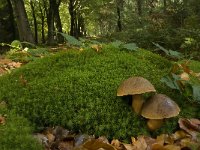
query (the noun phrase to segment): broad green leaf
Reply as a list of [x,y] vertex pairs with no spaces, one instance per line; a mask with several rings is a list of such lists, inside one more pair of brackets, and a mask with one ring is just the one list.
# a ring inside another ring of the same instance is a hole
[[200,86],[198,85],[194,85],[192,86],[193,90],[193,96],[194,100],[198,101],[199,104],[200,102]]
[[157,43],[152,42],[154,45],[164,52],[165,52],[166,55],[169,55],[169,51]]
[[176,83],[175,85],[174,82],[169,76],[164,76],[166,77],[162,77],[160,81],[163,83],[164,83],[169,87],[172,89],[180,90],[179,89],[179,88]]
[[70,45],[77,46],[81,46],[82,44],[82,42],[81,42],[74,37],[64,33],[58,32],[57,33],[61,34]]
[[129,44],[124,44],[122,47],[128,50],[132,50],[137,51],[138,49],[137,45],[134,43],[127,43]]
[[115,41],[110,44],[116,48],[120,48],[120,46],[124,44],[124,43],[118,40]]
[[10,47],[11,45],[12,50],[18,50],[22,49],[22,45],[20,41],[16,40],[15,40],[11,43]]
[[169,55],[172,57],[178,58],[182,58],[184,56],[179,52],[171,50],[169,50]]

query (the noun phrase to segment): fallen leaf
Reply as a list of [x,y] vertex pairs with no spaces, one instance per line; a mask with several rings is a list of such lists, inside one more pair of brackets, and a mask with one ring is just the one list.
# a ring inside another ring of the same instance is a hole
[[122,150],[126,149],[124,145],[118,140],[117,139],[113,139],[111,142],[111,146],[112,145],[118,150]]
[[19,80],[22,85],[25,86],[27,85],[27,81],[22,74],[21,74],[19,78],[21,80]]
[[4,116],[0,115],[0,125],[5,125],[5,123],[6,121]]
[[146,150],[147,148],[147,144],[144,138],[144,136],[139,136],[136,141],[132,143],[134,147],[134,150]]
[[63,141],[59,142],[58,147],[59,150],[73,150],[74,148],[74,141],[72,140],[70,141]]
[[175,141],[188,137],[190,137],[190,135],[189,135],[183,130],[180,130],[176,131],[173,135],[172,133],[171,138]]
[[179,127],[185,131],[189,134],[191,135],[193,140],[197,140],[197,137],[200,133],[199,134],[200,130],[200,120],[196,119],[187,119],[181,118],[178,120],[179,126]]
[[104,143],[109,144],[109,143],[108,139],[104,136],[102,136],[97,139],[101,141]]
[[106,150],[117,150],[115,147],[110,144],[107,144],[101,141],[102,140],[95,139],[91,139],[89,140],[83,144],[83,147],[90,150],[97,150],[101,148],[105,149]]
[[102,45],[94,44],[90,46],[92,47],[91,48],[95,50],[97,51],[95,52],[99,52],[102,48]]
[[12,62],[12,60],[4,58],[5,59],[0,59],[0,65],[7,64]]
[[190,80],[189,74],[185,72],[181,73],[180,76],[181,80],[188,81]]
[[94,139],[94,136],[92,136],[85,134],[79,134],[81,135],[76,135],[74,139],[75,141],[75,146],[77,147],[81,145],[86,142],[86,141],[90,139]]
[[52,132],[56,139],[62,139],[66,138],[70,135],[68,130],[64,129],[63,127],[57,126],[53,129],[53,131]]
[[181,147],[179,146],[171,145],[167,145],[163,147],[164,149],[165,150],[181,150]]
[[5,101],[1,101],[0,104],[0,108],[6,108],[7,106],[6,102]]
[[0,75],[6,72],[6,70],[0,67]]

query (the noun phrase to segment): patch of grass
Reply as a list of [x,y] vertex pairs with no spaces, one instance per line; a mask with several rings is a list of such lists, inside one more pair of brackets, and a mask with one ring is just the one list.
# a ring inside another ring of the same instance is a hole
[[[104,135],[110,138],[116,138],[126,140],[133,136],[144,134],[145,135],[149,134],[146,125],[146,120],[140,116],[136,115],[132,110],[127,100],[124,98],[115,96],[118,87],[122,81],[132,76],[141,76],[148,79],[154,85],[158,92],[166,94],[174,99],[181,107],[181,116],[184,117],[190,116],[195,117],[198,109],[196,109],[192,105],[190,111],[187,109],[191,107],[173,91],[160,82],[161,77],[169,73],[172,64],[167,60],[153,53],[143,50],[137,52],[123,51],[108,45],[104,45],[102,50],[98,53],[90,49],[80,52],[74,51],[64,52],[48,57],[40,59],[12,72],[11,74],[0,77],[0,100],[4,100],[8,102],[9,108],[14,110],[39,126],[47,126],[60,125],[69,129],[99,136]],[[171,132],[176,128],[177,118],[173,119],[169,119],[167,123],[157,133],[163,132],[167,133]],[[22,83],[26,81],[26,86]]]
[[0,125],[0,146],[2,150],[25,150],[29,149],[30,150],[41,150],[43,149],[41,144],[35,139],[33,137],[31,134],[32,134],[33,128],[31,128],[31,124],[25,118],[18,115],[13,111],[11,111],[0,109],[0,114],[2,114],[6,115],[6,121],[5,125]]

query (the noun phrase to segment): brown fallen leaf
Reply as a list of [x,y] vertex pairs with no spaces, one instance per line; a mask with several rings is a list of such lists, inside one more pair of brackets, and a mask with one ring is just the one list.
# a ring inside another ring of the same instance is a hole
[[12,60],[5,58],[4,59],[0,59],[0,65],[7,64],[12,62]]
[[197,136],[199,136],[200,132],[200,120],[196,119],[188,119],[180,118],[178,122],[179,123],[179,127],[185,131],[189,134],[191,135],[193,140],[197,140]]
[[184,138],[191,137],[190,135],[183,130],[179,130],[177,131],[173,134],[170,136],[174,141],[180,140]]
[[68,137],[69,135],[69,131],[63,128],[64,127],[57,126],[56,127],[52,129],[52,134],[54,135],[56,139],[61,139],[61,140]]
[[164,150],[181,150],[181,147],[180,146],[172,145],[166,145],[162,148],[164,148]]
[[0,115],[0,125],[5,125],[6,121],[4,116]]
[[98,52],[102,49],[102,45],[94,44],[90,46],[92,47],[90,48],[94,49],[97,53]]
[[6,70],[0,67],[0,75],[5,73],[6,71]]
[[191,141],[193,140],[190,138],[185,138],[181,140],[180,143],[179,143],[182,149],[187,148],[189,148],[190,150],[190,148],[195,150],[199,150],[200,148],[200,142]]
[[81,145],[86,142],[86,141],[90,139],[94,139],[95,137],[90,135],[84,134],[80,134],[76,135],[74,139],[75,141],[75,147],[77,147]]
[[111,146],[112,145],[118,150],[126,150],[125,146],[118,140],[117,139],[113,139],[111,142]]
[[85,148],[91,150],[97,150],[101,148],[107,150],[117,150],[115,147],[110,144],[107,144],[101,141],[102,140],[95,139],[91,139],[89,140],[83,144],[83,148]]
[[145,140],[145,137],[144,136],[140,136],[136,138],[138,139],[136,141],[132,143],[134,147],[132,148],[135,150],[146,150],[147,148],[147,144]]
[[21,80],[19,80],[22,85],[25,86],[27,85],[27,81],[22,74],[21,74],[19,78]]
[[59,142],[58,147],[59,150],[73,150],[74,148],[74,141],[72,140],[70,141],[63,141]]

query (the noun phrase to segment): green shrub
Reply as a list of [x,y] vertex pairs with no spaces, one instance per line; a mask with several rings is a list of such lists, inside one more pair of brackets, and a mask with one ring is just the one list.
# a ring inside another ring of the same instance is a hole
[[30,122],[28,122],[25,118],[18,115],[13,111],[3,110],[0,107],[0,114],[2,114],[6,115],[6,120],[5,125],[0,124],[0,132],[1,130],[0,138],[0,146],[2,150],[40,150],[44,149],[42,147],[36,139],[34,139],[32,135],[31,136],[33,130],[32,130]]
[[[110,138],[128,139],[132,136],[136,136],[142,134],[149,134],[146,125],[146,120],[140,116],[137,116],[132,110],[126,98],[118,97],[116,95],[117,88],[121,82],[131,76],[141,76],[147,79],[154,84],[159,93],[164,93],[173,98],[182,107],[183,105],[181,116],[191,116],[195,117],[196,111],[193,107],[189,112],[185,109],[191,107],[181,100],[173,91],[160,82],[161,77],[165,75],[169,72],[171,65],[169,61],[153,53],[143,50],[136,52],[126,51],[120,50],[109,45],[107,46],[103,45],[103,49],[98,53],[90,49],[81,52],[73,51],[63,52],[53,56],[47,57],[31,63],[19,69],[15,70],[11,74],[0,77],[0,98],[9,102],[9,107],[38,125],[39,126],[45,126],[60,125],[69,129],[99,136],[104,135]],[[176,128],[177,118],[166,123],[158,132],[171,132]],[[22,84],[24,80],[28,84]]]

